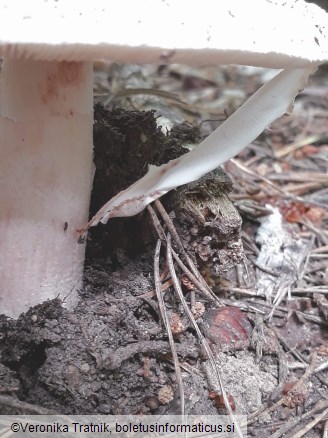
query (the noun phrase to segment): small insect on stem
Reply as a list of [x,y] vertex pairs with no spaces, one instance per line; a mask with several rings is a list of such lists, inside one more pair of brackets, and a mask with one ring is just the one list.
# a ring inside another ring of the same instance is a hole
[[68,223],[66,220],[64,223],[64,231],[66,232],[68,228]]

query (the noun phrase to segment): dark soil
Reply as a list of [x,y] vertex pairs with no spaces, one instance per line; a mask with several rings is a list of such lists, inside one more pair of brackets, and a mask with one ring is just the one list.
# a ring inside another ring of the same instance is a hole
[[[65,309],[59,299],[44,303],[31,309],[16,321],[0,315],[0,413],[9,414],[50,412],[61,414],[180,414],[179,390],[167,334],[162,322],[154,288],[154,254],[157,237],[148,212],[144,212],[133,218],[117,218],[90,230],[87,243],[84,284],[79,303],[73,312]],[[235,413],[249,415],[264,406],[266,410],[251,432],[256,436],[267,436],[285,423],[327,399],[327,381],[323,373],[313,376],[311,383],[292,388],[300,380],[310,359],[294,355],[294,350],[299,348],[312,354],[327,355],[326,325],[314,325],[321,306],[311,308],[307,297],[296,302],[302,307],[286,309],[279,305],[272,319],[264,321],[262,316],[270,309],[254,295],[249,295],[253,301],[241,299],[250,292],[240,285],[246,274],[240,274],[240,266],[246,267],[248,282],[256,285],[253,266],[244,258],[240,235],[241,219],[227,197],[233,184],[222,171],[208,175],[199,182],[174,192],[163,199],[186,249],[220,300],[211,300],[199,294],[192,298],[193,285],[178,271],[186,299],[190,303],[194,298],[204,313],[198,315],[198,324],[216,355],[216,363]],[[96,106],[94,132],[96,172],[90,211],[90,217],[114,195],[145,174],[149,163],[159,165],[186,152],[180,145],[180,141],[199,142],[199,131],[186,125],[174,129],[167,136],[157,126],[154,113],[115,109],[109,113],[100,106]],[[181,366],[187,414],[226,414],[219,391],[208,368],[208,361],[194,330],[186,319],[170,284],[164,273],[163,288],[166,280],[165,305],[170,319]],[[249,218],[249,207],[244,218],[244,245],[248,252],[260,252],[254,242],[255,215],[266,215],[260,200],[257,211]],[[244,181],[234,174],[234,185],[243,191]],[[288,372],[287,361],[296,362],[296,368]],[[168,272],[164,260],[161,264],[161,272]],[[282,346],[282,339],[287,339],[289,343]]]

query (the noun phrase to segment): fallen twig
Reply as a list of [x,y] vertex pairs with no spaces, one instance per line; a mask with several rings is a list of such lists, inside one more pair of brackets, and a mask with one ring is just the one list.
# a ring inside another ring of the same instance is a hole
[[161,245],[161,240],[159,239],[156,246],[154,262],[154,272],[155,288],[160,310],[163,322],[165,327],[167,331],[169,342],[171,349],[176,375],[179,390],[181,409],[181,414],[185,416],[185,402],[183,382],[180,368],[178,356],[173,337],[171,328],[167,314],[162,294],[160,278],[159,269],[159,261]]
[[[255,412],[248,417],[247,425],[252,424],[259,415],[269,413],[273,411],[280,406],[287,400],[288,395],[289,394],[285,395],[272,405],[271,406],[265,405],[260,408]],[[293,391],[299,389],[312,374],[315,368],[317,355],[315,351],[311,356],[311,362],[302,376],[295,384],[293,387]]]
[[[196,276],[185,266],[179,257],[176,253],[172,247],[172,254],[175,259],[183,271],[194,284],[199,292],[203,294],[206,298],[211,300],[218,301],[218,300],[212,291],[204,280],[200,281],[201,277],[202,279],[201,274],[196,270]],[[147,208],[159,237],[166,246],[166,237],[163,229],[161,225],[153,208],[149,205]],[[194,269],[197,269],[194,265],[193,263]]]
[[225,390],[223,384],[220,374],[216,366],[214,357],[209,345],[207,341],[201,332],[195,319],[184,298],[182,290],[174,269],[173,260],[171,250],[171,237],[168,232],[167,239],[167,259],[169,267],[175,290],[181,302],[185,312],[191,322],[204,349],[209,360],[214,379],[217,381],[220,388],[226,409],[231,420],[235,423],[237,435],[241,438],[243,437],[243,435],[239,425],[238,424],[235,419]]
[[[314,408],[295,419],[289,422],[288,422],[273,434],[269,437],[272,438],[279,438],[282,436],[291,429],[292,429],[297,426],[300,422],[309,418],[324,409],[324,413],[328,406],[328,402],[324,400],[319,400],[314,407]],[[294,435],[291,436],[294,438]]]

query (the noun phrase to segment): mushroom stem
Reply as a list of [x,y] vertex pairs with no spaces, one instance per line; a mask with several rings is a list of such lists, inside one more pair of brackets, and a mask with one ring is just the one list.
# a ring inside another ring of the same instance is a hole
[[93,82],[92,63],[62,62],[51,62],[5,59],[2,69],[0,109],[0,306],[0,312],[15,317],[32,306],[58,296],[71,305],[76,299],[76,292],[81,286],[85,247],[77,243],[77,230],[87,220],[93,173],[93,149],[92,145],[93,103],[92,96]]

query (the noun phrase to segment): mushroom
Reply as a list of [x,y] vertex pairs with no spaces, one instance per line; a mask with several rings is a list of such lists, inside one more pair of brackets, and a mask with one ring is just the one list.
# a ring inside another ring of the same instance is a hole
[[[24,2],[17,0],[0,1],[0,55],[3,59],[1,83],[0,122],[0,312],[15,317],[33,305],[58,296],[73,306],[82,281],[84,246],[77,243],[77,231],[87,220],[93,172],[92,123],[92,60],[104,58],[119,62],[158,63],[183,63],[199,65],[239,64],[289,69],[281,74],[290,90],[285,94],[283,106],[276,95],[273,101],[279,108],[261,123],[269,124],[295,95],[315,66],[327,60],[326,13],[318,7],[296,0],[252,0],[252,8],[257,15],[249,15],[249,4],[243,0],[203,0],[201,5],[185,0],[158,0],[118,1],[102,0],[71,2],[60,0],[32,0]],[[238,152],[245,143],[225,154],[224,160]],[[123,214],[130,214],[141,210],[135,208]],[[184,178],[177,177],[178,186]],[[258,135],[256,128],[251,135]],[[192,178],[196,179],[203,170]]]

